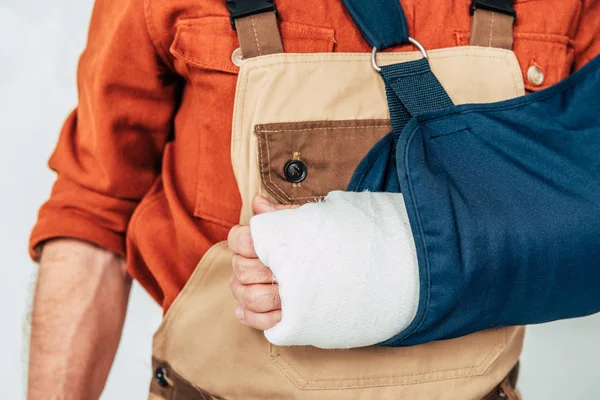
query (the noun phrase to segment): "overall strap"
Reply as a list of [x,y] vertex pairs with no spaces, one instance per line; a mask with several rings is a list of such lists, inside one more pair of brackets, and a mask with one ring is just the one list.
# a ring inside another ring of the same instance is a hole
[[342,0],[355,23],[368,43],[373,47],[380,50],[407,42],[409,37],[408,26],[402,7],[399,0]]
[[226,0],[227,7],[230,13],[230,18],[233,29],[237,31],[242,57],[246,59],[258,56],[284,52],[280,33],[277,22],[277,9],[273,0]]
[[513,26],[516,19],[516,13],[512,6],[514,0],[472,0],[471,7],[472,20],[470,41],[470,45],[475,46],[503,48],[508,50],[512,49],[513,41]]

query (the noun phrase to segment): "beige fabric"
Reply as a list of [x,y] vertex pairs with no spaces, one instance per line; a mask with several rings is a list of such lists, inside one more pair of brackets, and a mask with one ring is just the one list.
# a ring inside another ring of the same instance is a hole
[[470,44],[472,46],[494,47],[508,50],[512,49],[513,41],[513,25],[515,20],[512,16],[487,10],[477,9],[474,13],[472,18]]
[[283,46],[280,33],[277,22],[277,18],[275,12],[267,12],[236,19],[235,24],[241,51],[244,59],[265,55],[283,52]]
[[[306,121],[373,119],[390,119],[384,85],[378,73],[373,70],[370,61],[370,54],[347,53],[322,53],[318,54],[280,54],[248,60],[242,65],[238,79],[236,104],[233,120],[232,155],[234,169],[243,200],[241,223],[247,224],[251,215],[251,200],[256,194],[269,195],[259,184],[258,149],[257,137],[252,133],[258,124]],[[524,94],[523,80],[516,57],[513,52],[491,48],[468,47],[457,47],[430,51],[429,56],[432,69],[456,105],[468,102],[490,102],[503,100]],[[378,62],[382,65],[413,60],[423,57],[417,52],[405,53],[383,53],[378,55]]]
[[[153,351],[155,357],[167,361],[178,374],[202,389],[228,399],[433,399],[441,400],[481,399],[504,378],[516,362],[521,351],[524,329],[517,327],[491,330],[456,339],[403,348],[370,347],[350,350],[324,350],[311,347],[279,347],[268,344],[262,333],[242,325],[232,316],[236,305],[227,284],[231,271],[231,255],[223,242],[214,246],[201,261],[192,277],[170,309],[154,338]],[[239,74],[233,124],[232,159],[244,206],[240,222],[247,223],[251,215],[250,202],[256,193],[266,193],[260,182],[256,135],[252,133],[256,125],[271,123],[336,120],[389,119],[383,82],[370,65],[370,54],[281,54],[245,60]],[[429,52],[432,68],[455,103],[496,101],[524,94],[523,83],[517,61],[512,52],[489,48],[464,47]],[[389,53],[380,55],[378,62],[382,64],[412,60],[420,57],[420,53]]]

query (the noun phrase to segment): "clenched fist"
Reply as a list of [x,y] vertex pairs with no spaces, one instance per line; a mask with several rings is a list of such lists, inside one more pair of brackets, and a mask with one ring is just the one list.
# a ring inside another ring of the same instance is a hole
[[[233,272],[229,281],[232,292],[238,302],[238,306],[235,311],[236,318],[246,325],[262,330],[266,330],[277,324],[281,319],[281,301],[279,295],[279,287],[270,269],[259,260],[255,251],[249,225],[239,225],[232,228],[228,236],[228,245],[233,254],[232,260]],[[274,205],[261,196],[257,196],[253,203],[253,209],[257,215],[263,213],[292,208],[293,206]]]

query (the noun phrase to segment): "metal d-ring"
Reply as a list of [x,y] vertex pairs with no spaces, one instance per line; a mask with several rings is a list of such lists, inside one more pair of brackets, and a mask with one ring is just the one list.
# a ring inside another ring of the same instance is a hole
[[[429,58],[428,57],[427,52],[423,45],[415,39],[409,36],[408,40],[409,42],[419,49],[425,59]],[[372,60],[371,58],[373,68],[378,72],[381,72],[381,68],[378,65],[376,60],[377,48],[373,46],[372,55]]]

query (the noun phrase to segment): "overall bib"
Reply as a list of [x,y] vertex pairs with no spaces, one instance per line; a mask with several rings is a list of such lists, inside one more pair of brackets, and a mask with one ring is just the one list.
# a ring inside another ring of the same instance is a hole
[[[524,332],[522,327],[496,328],[449,340],[436,341],[409,347],[387,347],[375,346],[346,350],[325,350],[307,346],[278,347],[269,343],[261,332],[241,324],[234,317],[235,301],[228,286],[233,256],[223,241],[208,251],[169,310],[153,339],[153,377],[149,399],[434,399],[441,400],[503,398],[497,396],[487,397],[502,381],[504,398],[518,399],[515,368],[522,348]],[[345,53],[284,54],[274,13],[266,12],[236,19],[236,25],[244,60],[239,71],[234,110],[231,155],[234,171],[243,201],[240,223],[247,225],[252,214],[251,201],[258,194],[282,204],[301,204],[321,198],[332,190],[346,190],[360,161],[391,129],[385,84],[371,65],[371,54]],[[517,59],[512,51],[502,48],[467,46],[428,51],[430,67],[454,104],[496,102],[524,95],[524,85]],[[423,58],[421,52],[378,53],[378,65],[405,63]],[[489,45],[498,39],[491,35]]]

